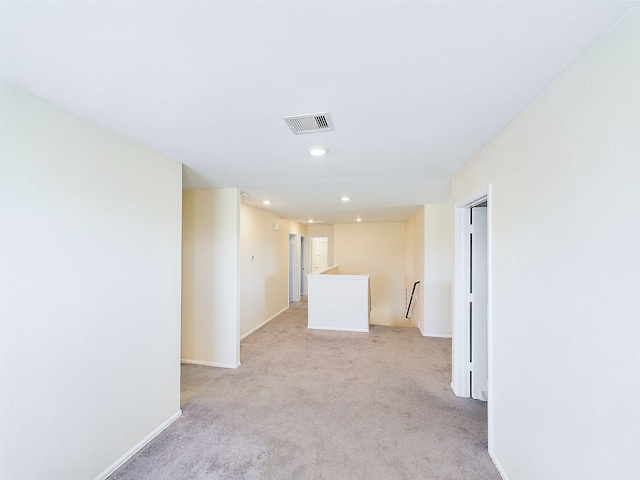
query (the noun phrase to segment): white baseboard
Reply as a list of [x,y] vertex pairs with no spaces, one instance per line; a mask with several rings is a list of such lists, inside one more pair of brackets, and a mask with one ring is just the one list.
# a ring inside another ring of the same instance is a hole
[[242,340],[261,328],[275,318],[289,309],[289,305],[283,309],[272,316],[240,337],[240,340]]
[[171,416],[123,455],[97,476],[96,476],[94,480],[104,480],[133,456],[147,444],[182,415],[182,410],[179,410]]
[[493,453],[492,449],[489,449],[489,453],[490,457],[491,458],[499,473],[503,480],[509,480],[509,478],[506,473],[504,469],[499,461],[495,456]]
[[426,333],[421,330],[423,336],[427,337],[440,338],[447,338],[451,339],[453,335],[437,334]]
[[241,362],[237,362],[236,364],[227,364],[215,362],[208,362],[196,360],[186,359],[181,359],[181,364],[192,364],[197,365],[210,366],[224,368],[229,368],[233,369],[238,368],[241,364]]
[[320,330],[335,331],[339,331],[356,332],[368,333],[370,329],[344,328],[325,327],[311,326],[306,327],[309,329]]

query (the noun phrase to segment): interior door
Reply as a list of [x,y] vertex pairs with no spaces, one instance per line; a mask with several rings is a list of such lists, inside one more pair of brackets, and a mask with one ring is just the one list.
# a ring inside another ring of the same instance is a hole
[[487,365],[487,207],[472,207],[470,214],[471,219],[470,240],[471,249],[470,262],[470,325],[471,335],[470,344],[471,368],[470,377],[472,398],[487,401],[488,370]]
[[317,273],[317,271],[321,270],[328,267],[328,237],[312,237],[312,273]]
[[301,275],[300,286],[301,284],[300,293],[302,295],[307,295],[307,278],[308,252],[307,237],[301,236],[300,240],[301,242],[301,256],[300,254]]

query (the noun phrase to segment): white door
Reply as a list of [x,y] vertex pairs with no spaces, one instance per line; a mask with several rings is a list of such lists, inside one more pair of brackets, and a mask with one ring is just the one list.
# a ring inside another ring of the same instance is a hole
[[312,273],[315,273],[319,271],[328,267],[328,237],[312,237]]
[[470,341],[471,369],[471,398],[487,401],[487,367],[487,207],[472,207],[470,214],[472,227],[470,234],[470,309],[471,337]]

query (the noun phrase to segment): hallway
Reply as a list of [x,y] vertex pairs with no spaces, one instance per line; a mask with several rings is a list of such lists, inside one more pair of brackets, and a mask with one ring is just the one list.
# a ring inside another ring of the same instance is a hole
[[182,365],[182,417],[112,475],[111,479],[385,479],[500,479],[499,475],[486,450],[486,404],[453,396],[450,386],[451,341],[447,339],[422,337],[417,329],[373,326],[370,333],[315,331],[306,329],[306,301],[291,303],[291,308],[242,342],[242,365],[235,370],[189,365]]

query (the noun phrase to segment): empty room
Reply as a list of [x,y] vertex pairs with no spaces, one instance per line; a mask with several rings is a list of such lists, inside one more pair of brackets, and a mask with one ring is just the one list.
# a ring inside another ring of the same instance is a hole
[[0,1],[0,6],[0,478],[4,480],[231,479],[458,479],[623,480],[640,478],[640,83],[640,1],[446,1],[222,0],[75,2]]

